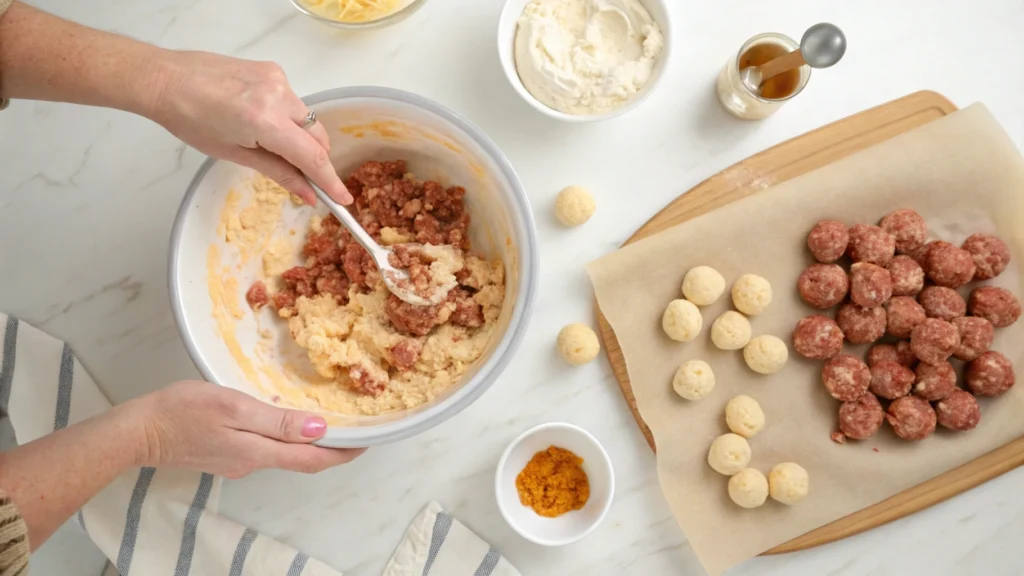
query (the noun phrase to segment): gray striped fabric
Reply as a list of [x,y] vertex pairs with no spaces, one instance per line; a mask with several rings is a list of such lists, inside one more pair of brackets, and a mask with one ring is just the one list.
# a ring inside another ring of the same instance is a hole
[[17,338],[19,321],[12,316],[7,318],[3,341],[3,361],[0,365],[0,407],[6,415],[8,412],[9,400],[11,392],[16,358]]
[[479,567],[475,571],[473,576],[491,576],[495,569],[500,558],[500,555],[495,548],[491,547],[486,554]]
[[256,531],[248,527],[242,535],[235,550],[229,572],[229,576],[242,576],[246,559],[254,541],[258,535]]
[[59,430],[65,428],[68,424],[71,407],[71,394],[73,385],[74,373],[74,359],[70,347],[64,343],[62,354],[58,383],[58,392],[56,404],[54,430]]
[[151,482],[155,473],[155,468],[149,467],[143,467],[140,471],[130,499],[126,516],[126,520],[116,564],[120,576],[129,576],[132,558],[138,533],[139,524],[141,517],[142,507]]
[[428,576],[431,568],[434,563],[447,535],[451,528],[453,520],[451,516],[441,511],[437,516],[433,527],[431,541],[427,559],[424,565],[422,576]]
[[298,552],[294,558],[287,572],[286,576],[300,576],[304,569],[308,561],[308,555]]
[[192,503],[186,515],[181,545],[174,576],[188,576],[191,568],[191,563],[196,541],[196,533],[200,519],[205,508],[211,492],[214,478],[212,474],[202,473],[200,482]]

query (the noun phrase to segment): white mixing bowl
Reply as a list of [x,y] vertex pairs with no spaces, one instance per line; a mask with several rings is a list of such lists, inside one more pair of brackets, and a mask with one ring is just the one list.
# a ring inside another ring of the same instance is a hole
[[[396,441],[420,433],[453,416],[478,398],[495,380],[510,360],[524,335],[536,291],[538,263],[537,237],[529,203],[517,175],[495,144],[476,127],[444,107],[419,96],[387,88],[355,87],[325,91],[303,99],[331,134],[331,161],[343,176],[369,159],[407,159],[409,170],[421,178],[466,187],[466,205],[472,219],[469,231],[474,250],[504,263],[507,293],[498,325],[484,353],[463,378],[432,401],[416,408],[377,416],[359,416],[328,412],[299,392],[293,380],[295,371],[281,370],[288,363],[307,363],[305,352],[292,343],[286,323],[274,317],[268,306],[256,316],[245,306],[244,293],[260,275],[260,257],[243,262],[235,246],[224,241],[223,232],[218,233],[230,189],[240,193],[243,207],[251,190],[246,184],[255,174],[235,164],[207,159],[190,184],[173,227],[170,249],[169,282],[172,308],[180,333],[191,358],[206,380],[242,391],[267,402],[319,412],[327,418],[330,427],[321,444],[334,447],[361,447]],[[240,304],[240,318],[222,314],[218,324],[210,286],[211,273],[218,278],[227,269],[234,281],[224,286]],[[294,229],[301,240],[313,209],[286,202],[279,233]],[[261,329],[271,330],[269,340],[259,334]],[[268,341],[274,344],[272,354],[266,352]]]

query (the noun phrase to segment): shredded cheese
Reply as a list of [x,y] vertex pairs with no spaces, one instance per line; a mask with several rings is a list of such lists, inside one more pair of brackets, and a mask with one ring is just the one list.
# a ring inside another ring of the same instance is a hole
[[316,8],[318,13],[325,17],[342,22],[369,22],[383,18],[395,12],[404,5],[408,4],[408,0],[304,0],[311,8]]

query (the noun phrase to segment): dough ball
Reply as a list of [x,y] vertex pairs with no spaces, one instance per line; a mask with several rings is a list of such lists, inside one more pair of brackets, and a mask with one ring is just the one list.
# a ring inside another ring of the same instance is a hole
[[734,284],[731,291],[732,298],[735,306],[742,313],[753,316],[761,314],[770,304],[772,300],[772,289],[770,283],[765,278],[751,274],[744,274]]
[[726,404],[725,412],[727,425],[732,432],[746,438],[750,438],[757,434],[765,426],[765,415],[757,401],[747,395],[737,395]]
[[673,388],[678,395],[688,400],[698,400],[707,396],[713,389],[715,385],[715,376],[710,366],[702,360],[690,360],[683,363],[677,370],[673,379]]
[[711,329],[711,337],[714,345],[723,350],[739,350],[748,344],[751,338],[752,328],[746,317],[736,311],[727,311],[718,317],[713,323]]
[[772,374],[781,370],[785,365],[788,359],[788,349],[784,341],[774,335],[760,335],[755,337],[744,347],[743,354],[748,367],[759,374]]
[[715,302],[725,290],[725,281],[722,275],[715,269],[707,266],[698,266],[688,271],[682,285],[682,293],[687,300],[699,306],[706,306]]
[[566,226],[578,226],[588,221],[595,211],[596,207],[593,196],[584,188],[577,186],[569,186],[560,191],[555,201],[555,213],[558,219]]
[[728,480],[728,490],[730,498],[739,506],[745,508],[755,508],[763,505],[768,496],[769,490],[768,480],[761,471],[751,468],[745,468]]
[[768,476],[769,490],[771,497],[780,503],[789,505],[797,503],[809,493],[809,477],[807,471],[798,464],[791,462],[784,462],[773,467]]
[[719,436],[713,441],[708,454],[708,463],[715,471],[728,476],[736,474],[748,466],[751,456],[751,450],[749,444],[742,436],[730,433]]
[[599,354],[600,346],[596,333],[588,326],[578,323],[566,325],[560,332],[557,339],[557,347],[564,360],[572,365],[581,365],[592,361]]
[[663,315],[662,326],[665,332],[672,340],[686,342],[694,339],[699,333],[702,327],[702,317],[700,311],[694,303],[680,298],[669,303]]

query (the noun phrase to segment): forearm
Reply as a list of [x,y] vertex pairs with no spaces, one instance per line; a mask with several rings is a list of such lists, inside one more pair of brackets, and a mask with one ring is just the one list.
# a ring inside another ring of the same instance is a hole
[[0,453],[0,486],[17,506],[29,530],[29,540],[33,549],[37,549],[69,518],[94,496],[124,471],[140,463],[145,457],[145,435],[133,414],[133,403],[113,408],[107,412],[4,453]]
[[121,36],[99,31],[64,20],[16,1],[0,19],[0,97],[7,98],[57,101],[115,108],[144,115],[153,107],[161,91],[161,75],[156,65],[165,50]]

